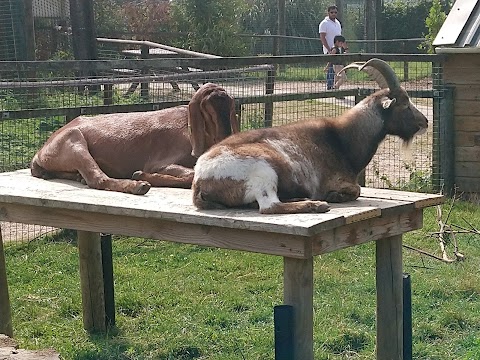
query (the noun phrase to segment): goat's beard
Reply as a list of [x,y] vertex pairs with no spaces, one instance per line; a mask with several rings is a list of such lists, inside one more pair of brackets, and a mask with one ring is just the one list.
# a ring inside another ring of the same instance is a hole
[[402,158],[406,163],[413,164],[415,163],[415,161],[412,150],[412,139],[408,140],[404,140],[402,143],[401,151],[402,157],[401,155]]

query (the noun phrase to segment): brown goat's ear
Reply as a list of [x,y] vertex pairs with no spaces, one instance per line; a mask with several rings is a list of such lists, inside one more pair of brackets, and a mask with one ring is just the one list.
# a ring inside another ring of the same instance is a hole
[[237,133],[240,131],[238,121],[236,115],[235,106],[235,102],[233,98],[231,98],[230,115],[230,121],[232,132],[233,133]]
[[188,105],[188,125],[190,133],[190,139],[192,147],[192,156],[199,157],[205,150],[205,137],[206,127],[204,115],[201,108],[202,104],[201,103],[205,96],[205,93],[211,91],[213,84],[207,83],[202,86],[194,95]]

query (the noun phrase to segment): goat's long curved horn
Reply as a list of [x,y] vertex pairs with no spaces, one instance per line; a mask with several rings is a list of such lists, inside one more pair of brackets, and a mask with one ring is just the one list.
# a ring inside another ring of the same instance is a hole
[[372,79],[372,80],[376,81],[381,88],[388,88],[392,90],[400,87],[400,82],[397,76],[394,71],[389,64],[382,60],[377,58],[373,58],[365,62],[355,62],[348,65],[343,68],[342,71],[352,68],[362,71],[366,72]]

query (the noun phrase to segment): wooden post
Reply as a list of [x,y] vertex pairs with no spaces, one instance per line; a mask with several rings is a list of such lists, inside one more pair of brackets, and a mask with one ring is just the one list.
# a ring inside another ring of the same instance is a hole
[[294,324],[294,359],[309,360],[313,360],[313,265],[313,258],[303,259],[297,259],[284,257],[284,304],[293,306]]
[[[140,92],[141,97],[143,100],[148,101],[149,99],[149,83],[147,82],[142,82],[140,86],[141,87]],[[144,59],[148,59],[149,57],[149,46],[147,45],[142,45],[141,48],[141,58]],[[149,74],[149,70],[143,69],[142,71],[142,75],[147,75]]]
[[100,234],[83,231],[78,231],[78,241],[81,288],[82,294],[83,316],[84,329],[90,332],[105,332],[106,328],[105,303],[101,245],[101,241]]
[[8,284],[6,272],[6,265],[3,245],[3,241],[1,233],[1,225],[0,227],[0,334],[4,334],[10,337],[13,337],[13,331],[11,315],[11,309],[9,297]]
[[[273,101],[269,100],[265,102],[264,109],[264,122],[264,127],[272,127],[273,123],[273,109],[274,105]],[[275,73],[274,69],[267,71],[267,75],[265,87],[265,95],[269,95],[274,93]]]
[[441,89],[434,89],[433,106],[433,120],[434,133],[440,134],[433,138],[433,183],[435,190],[439,191],[443,189],[443,192],[448,196],[453,196],[455,191],[455,146],[454,140],[455,136],[454,117],[454,87],[446,85]]
[[[278,22],[278,26],[277,35],[280,35],[274,38],[274,47],[272,55],[278,54],[276,55],[285,56],[286,54],[286,19],[285,4],[286,0],[277,0]],[[285,64],[279,64],[279,71],[285,71]]]
[[403,284],[402,261],[402,236],[398,235],[376,241],[376,278],[377,300],[377,360],[403,360]]

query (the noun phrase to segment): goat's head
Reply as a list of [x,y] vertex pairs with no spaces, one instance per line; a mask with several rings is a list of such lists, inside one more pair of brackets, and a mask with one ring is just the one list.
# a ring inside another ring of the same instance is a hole
[[235,113],[235,103],[233,98],[228,95],[224,89],[217,85],[212,83],[206,83],[200,87],[194,95],[189,103],[189,109],[188,124],[191,132],[190,136],[192,147],[192,156],[198,157],[213,145],[227,137],[233,133],[240,132]]
[[342,71],[350,68],[354,68],[364,71],[369,74],[372,79],[376,81],[383,90],[371,95],[379,99],[379,106],[382,108],[385,130],[387,134],[398,136],[407,143],[411,141],[416,134],[420,134],[425,132],[429,123],[426,118],[411,101],[405,89],[401,87],[400,82],[393,69],[384,61],[374,58],[366,62],[357,62],[346,66]]

